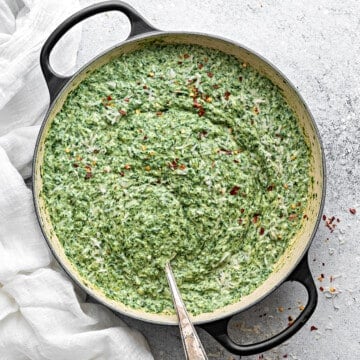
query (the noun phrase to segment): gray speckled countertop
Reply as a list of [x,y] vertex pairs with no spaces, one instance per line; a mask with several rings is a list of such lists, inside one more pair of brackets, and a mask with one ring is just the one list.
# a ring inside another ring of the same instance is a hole
[[[314,116],[324,144],[327,167],[327,192],[324,212],[327,217],[335,216],[339,221],[333,233],[321,222],[309,252],[311,270],[318,289],[322,287],[324,291],[319,291],[319,301],[316,311],[308,323],[290,340],[274,349],[260,355],[249,356],[242,359],[357,359],[360,352],[360,239],[359,235],[360,201],[359,179],[360,175],[360,127],[359,122],[360,102],[360,3],[356,0],[343,1],[327,0],[280,1],[274,0],[236,1],[163,0],[153,1],[127,0],[135,8],[157,28],[172,31],[177,30],[201,32],[222,36],[240,43],[261,54],[280,69],[293,83],[303,96]],[[241,341],[251,341],[288,325],[288,316],[295,317],[306,300],[305,290],[297,283],[287,283],[257,306],[238,316],[233,322],[234,336]],[[83,27],[83,35],[79,56],[79,66],[102,50],[124,39],[129,31],[129,25],[122,14],[108,13],[86,21]],[[156,359],[184,359],[177,328],[152,325],[129,319],[124,319],[130,324],[140,329],[146,336]],[[210,359],[235,359],[205,333],[201,330],[200,334]],[[81,0],[82,7],[97,1]],[[356,208],[357,214],[351,214],[348,208]],[[334,293],[327,291],[332,286]],[[311,331],[311,326],[318,329]]]

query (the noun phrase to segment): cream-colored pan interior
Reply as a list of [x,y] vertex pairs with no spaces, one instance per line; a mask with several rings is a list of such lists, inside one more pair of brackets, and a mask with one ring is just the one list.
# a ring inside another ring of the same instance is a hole
[[206,313],[193,317],[194,323],[202,323],[212,321],[242,311],[267,295],[283,282],[296,266],[303,256],[310,243],[317,224],[318,215],[321,208],[323,193],[324,166],[322,149],[315,126],[310,114],[302,100],[284,77],[275,69],[258,56],[248,50],[228,41],[221,39],[199,34],[170,33],[160,33],[137,39],[125,43],[100,56],[93,62],[77,74],[71,82],[62,92],[48,112],[38,143],[34,167],[34,190],[35,203],[43,231],[54,254],[57,259],[72,278],[83,287],[96,299],[118,312],[146,321],[165,324],[178,324],[175,315],[152,314],[129,308],[121,303],[106,298],[104,294],[80,276],[76,269],[65,255],[62,247],[52,228],[48,213],[41,195],[42,184],[41,169],[44,153],[44,142],[53,119],[62,106],[69,92],[77,86],[93,70],[124,53],[130,52],[142,47],[147,46],[150,42],[194,44],[216,49],[235,56],[242,62],[246,62],[266,76],[281,89],[288,103],[296,113],[305,137],[311,149],[311,175],[314,180],[309,190],[309,199],[306,211],[307,218],[303,219],[303,225],[297,236],[293,238],[290,245],[276,265],[275,270],[264,283],[253,292],[236,303],[217,310],[211,313]]

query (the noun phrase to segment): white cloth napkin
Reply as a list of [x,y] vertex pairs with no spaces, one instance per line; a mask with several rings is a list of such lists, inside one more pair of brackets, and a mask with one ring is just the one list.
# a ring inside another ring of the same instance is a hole
[[[40,123],[48,105],[49,95],[39,67],[39,54],[41,46],[53,29],[65,18],[79,8],[77,0],[0,0],[0,360],[46,359],[57,360],[132,359],[152,359],[147,343],[140,333],[129,328],[117,317],[100,305],[83,303],[84,294],[74,288],[71,282],[54,262],[40,231],[34,211],[31,192],[22,180],[30,175],[33,150]],[[68,35],[61,47],[61,56],[53,56],[58,62],[56,66],[66,71],[72,69],[76,61],[76,52],[80,39],[80,31]]]

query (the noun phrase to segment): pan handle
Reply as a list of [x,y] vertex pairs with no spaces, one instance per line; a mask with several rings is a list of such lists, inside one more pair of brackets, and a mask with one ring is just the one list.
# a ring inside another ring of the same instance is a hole
[[159,31],[148,23],[138,12],[126,3],[119,1],[108,1],[89,6],[77,12],[67,19],[56,28],[46,41],[42,48],[40,55],[40,63],[43,74],[47,83],[50,95],[50,102],[52,102],[66,83],[70,80],[71,76],[69,77],[62,76],[56,73],[51,66],[49,60],[50,54],[56,44],[66,32],[78,23],[87,18],[102,12],[113,11],[119,11],[126,15],[130,21],[131,29],[128,39],[129,38],[145,33],[155,31]]
[[199,325],[205,330],[229,351],[235,354],[242,355],[250,355],[260,353],[270,349],[284,342],[302,328],[311,316],[315,309],[317,304],[317,290],[310,271],[307,258],[308,257],[307,252],[300,263],[286,281],[296,281],[305,286],[308,294],[308,300],[305,307],[293,324],[274,336],[259,343],[243,345],[235,343],[229,336],[227,330],[228,324],[232,317],[231,317],[210,323]]

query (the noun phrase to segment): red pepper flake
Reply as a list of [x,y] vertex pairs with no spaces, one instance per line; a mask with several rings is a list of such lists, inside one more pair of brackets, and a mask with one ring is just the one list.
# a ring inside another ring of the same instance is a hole
[[198,64],[198,69],[201,70],[203,68],[203,64],[201,63]]
[[258,222],[258,220],[259,214],[254,214],[253,220],[252,220],[254,224]]
[[193,103],[193,107],[198,109],[202,108],[202,105],[197,102],[197,98],[195,97],[194,96]]
[[143,89],[146,89],[144,90],[148,89],[148,87],[145,83],[145,85],[143,85]]
[[333,229],[328,221],[326,221],[325,226],[329,229],[332,234],[333,230]]
[[143,140],[147,140],[148,139],[147,135],[144,135]]
[[205,113],[205,109],[202,107],[201,107],[198,112],[199,117],[202,117]]
[[109,95],[107,97],[108,102],[109,100],[110,102],[113,98]]
[[336,224],[334,224],[334,221],[340,222],[340,220],[338,221],[335,216],[333,216],[330,218],[326,218],[326,217],[324,214],[323,217],[322,217],[325,222],[325,225],[330,231],[332,233],[336,227]]
[[186,52],[183,56],[186,60],[188,58],[191,56],[187,53]]
[[161,111],[157,111],[156,114],[158,116],[162,116],[163,114],[163,112]]
[[243,81],[243,77],[241,76],[239,76],[239,81],[242,82]]
[[261,226],[259,233],[261,235],[263,235],[265,231],[266,230],[262,227]]
[[240,210],[241,213],[244,213],[245,211],[244,207],[243,209],[242,207]]
[[320,285],[319,289],[322,293],[324,290],[325,289],[321,286]]
[[293,213],[291,214],[290,214],[288,218],[290,221],[294,221],[297,217],[297,214]]
[[213,73],[212,72],[208,72],[207,75],[210,79],[211,78],[213,77]]
[[119,112],[122,116],[125,116],[127,114],[126,110],[120,109]]
[[122,171],[118,174],[122,177],[126,176],[124,175],[126,174]]
[[220,148],[217,152],[218,154],[231,155],[233,154],[232,150],[228,150],[223,148]]
[[178,161],[179,159],[177,158],[168,164],[169,168],[172,168],[170,169],[174,170],[178,168]]
[[273,190],[275,186],[276,185],[272,184],[267,187],[267,191],[269,191],[269,192]]
[[85,180],[87,180],[93,177],[93,174],[91,172],[87,172],[85,176]]
[[229,98],[231,94],[229,91],[226,91],[224,94],[224,96],[225,100],[229,100]]
[[306,214],[304,214],[303,217],[304,219],[308,219],[308,215]]
[[288,327],[292,326],[294,322],[294,321],[290,315],[289,318]]
[[356,209],[354,208],[349,208],[349,212],[353,215],[357,214],[356,213]]
[[129,164],[125,164],[124,169],[129,170],[131,169],[131,166]]
[[187,167],[183,164],[182,163],[179,167],[180,170],[185,170],[186,168]]
[[237,195],[237,194],[240,189],[240,187],[235,185],[230,191],[230,195]]
[[310,331],[315,331],[319,329],[315,326],[313,324],[310,328]]
[[124,100],[124,101],[128,103],[130,100],[127,96]]

